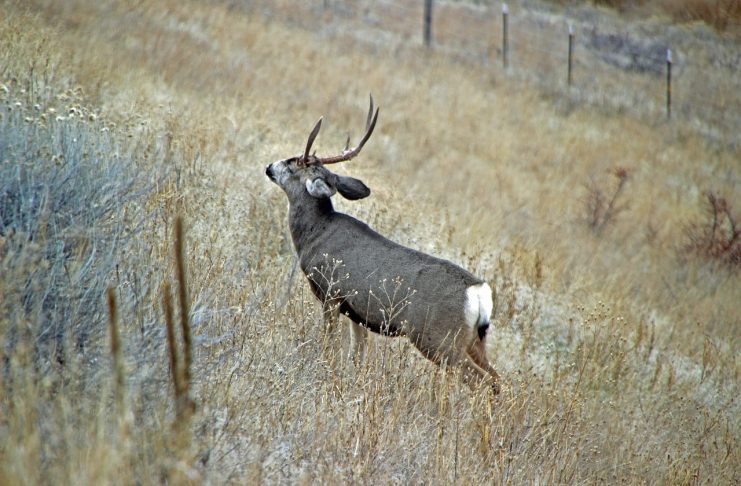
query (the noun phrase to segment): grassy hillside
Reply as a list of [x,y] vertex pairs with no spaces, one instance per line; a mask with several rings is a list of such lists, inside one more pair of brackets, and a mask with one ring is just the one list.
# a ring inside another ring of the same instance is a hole
[[[593,483],[597,482],[734,484],[741,481],[740,335],[741,267],[739,144],[712,141],[690,121],[653,122],[628,110],[609,110],[558,98],[525,79],[494,76],[442,51],[362,39],[341,29],[301,28],[288,7],[274,1],[271,12],[216,2],[35,1],[2,3],[0,66],[0,327],[3,361],[0,377],[0,482],[11,484],[128,482],[276,482]],[[320,154],[339,150],[348,134],[362,131],[368,91],[382,107],[378,126],[360,158],[337,170],[363,179],[374,191],[368,200],[336,204],[399,242],[454,260],[487,279],[496,290],[495,324],[489,339],[489,357],[504,378],[504,392],[496,399],[435,368],[402,339],[374,338],[368,361],[358,366],[341,358],[340,338],[323,336],[320,311],[302,277],[289,279],[293,251],[286,229],[286,196],[263,176],[266,163],[299,152],[316,117],[325,115],[324,129],[315,146]],[[193,359],[190,395],[196,406],[192,417],[176,404],[168,361],[163,282],[179,289],[173,258],[175,216],[183,215]],[[116,295],[123,363],[117,365],[109,350],[107,287]],[[116,369],[123,369],[124,385],[115,382]],[[736,101],[737,93],[723,92],[719,98]]]

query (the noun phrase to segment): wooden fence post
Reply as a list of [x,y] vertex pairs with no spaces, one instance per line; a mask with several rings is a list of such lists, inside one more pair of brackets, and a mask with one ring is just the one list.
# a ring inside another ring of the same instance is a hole
[[666,93],[666,115],[669,120],[671,118],[672,102],[671,98],[672,92],[671,82],[672,80],[672,62],[671,49],[667,49],[666,61],[667,63]]
[[433,0],[425,0],[424,5],[424,29],[423,33],[424,39],[424,44],[427,48],[431,46],[432,36],[432,6]]
[[572,83],[572,70],[573,48],[573,42],[574,36],[573,31],[573,27],[570,23],[568,26],[568,53],[567,76],[567,86],[571,87]]
[[502,4],[503,28],[503,43],[502,47],[503,63],[504,68],[507,69],[508,65],[508,5],[505,3]]

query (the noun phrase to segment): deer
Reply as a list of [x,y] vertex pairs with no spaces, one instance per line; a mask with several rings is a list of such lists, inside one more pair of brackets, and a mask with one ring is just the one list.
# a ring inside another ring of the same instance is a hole
[[500,392],[499,376],[486,357],[486,336],[490,326],[493,307],[492,290],[486,282],[450,261],[427,254],[391,241],[360,220],[334,209],[331,199],[337,192],[350,202],[368,197],[371,191],[361,180],[332,172],[325,166],[351,160],[357,156],[373,133],[379,113],[371,96],[364,134],[356,147],[350,148],[350,137],[340,155],[320,157],[310,151],[322,125],[322,117],[314,124],[302,153],[269,164],[265,170],[267,177],[284,191],[288,199],[288,226],[300,266],[314,295],[322,305],[325,330],[333,333],[341,314],[350,319],[350,354],[363,355],[368,331],[390,337],[405,337],[430,361],[447,369],[460,369],[463,380],[472,387],[482,385],[491,387],[495,394]]

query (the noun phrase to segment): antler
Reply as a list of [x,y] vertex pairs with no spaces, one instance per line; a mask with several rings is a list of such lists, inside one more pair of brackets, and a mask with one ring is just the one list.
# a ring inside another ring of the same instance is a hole
[[308,138],[307,143],[303,157],[301,159],[304,163],[308,163],[309,159],[309,153],[314,141],[320,130],[323,118],[324,117],[320,117],[316,123],[310,134]]
[[370,105],[367,117],[365,133],[357,146],[351,149],[348,147],[350,141],[349,136],[342,154],[335,156],[321,158],[309,154],[312,145],[321,127],[322,117],[318,120],[308,138],[306,148],[304,153],[300,160],[305,164],[310,164],[320,162],[325,165],[346,161],[351,159],[358,155],[367,141],[370,137],[375,127],[379,112],[377,107],[374,113],[374,103],[371,93],[370,98]]

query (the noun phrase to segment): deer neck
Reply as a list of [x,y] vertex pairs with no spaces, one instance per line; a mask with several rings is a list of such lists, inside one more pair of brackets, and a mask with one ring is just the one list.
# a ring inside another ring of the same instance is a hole
[[331,215],[335,212],[331,200],[328,198],[319,199],[308,196],[298,201],[291,201],[289,209],[289,226],[296,251],[300,255],[303,249],[326,231],[327,224]]

